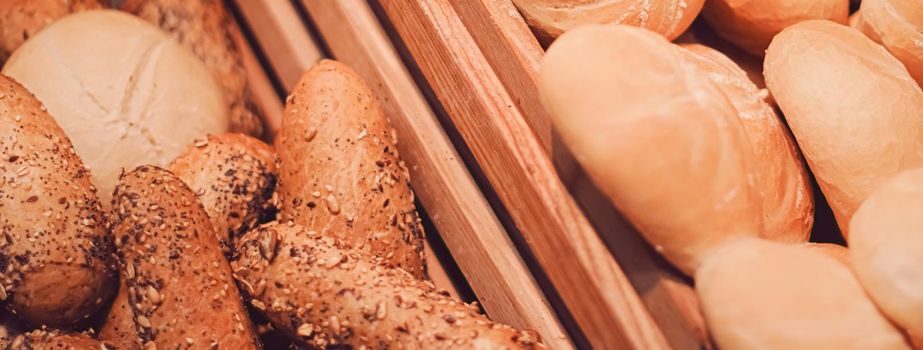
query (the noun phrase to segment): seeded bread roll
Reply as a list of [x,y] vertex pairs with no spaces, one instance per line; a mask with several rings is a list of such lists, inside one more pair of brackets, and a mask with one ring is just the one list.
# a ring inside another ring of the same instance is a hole
[[854,27],[860,30],[874,41],[885,46],[888,51],[901,61],[918,84],[923,86],[923,4],[918,0],[866,0],[861,3],[861,8]]
[[170,170],[194,191],[207,212],[223,248],[230,248],[234,239],[266,217],[274,214],[274,208],[270,200],[275,189],[278,172],[276,154],[270,147],[259,140],[242,134],[218,134],[197,140],[171,164]]
[[790,27],[777,36],[767,52],[765,67],[767,84],[783,113],[836,218],[844,237],[848,237],[848,223],[854,211],[865,197],[883,181],[906,169],[923,166],[923,93],[902,65],[882,47],[873,42],[854,29],[827,21],[805,21]]
[[717,34],[737,45],[751,54],[762,57],[774,36],[787,27],[802,21],[817,19],[825,19],[846,25],[849,14],[849,0],[708,0],[702,12],[703,16],[710,26],[714,28]]
[[474,349],[545,349],[533,336],[493,322],[477,312],[477,308],[452,299],[447,293],[437,292],[431,282],[419,281],[405,271],[386,267],[372,261],[365,252],[347,248],[331,237],[319,234],[298,225],[273,222],[247,233],[238,244],[239,258],[232,262],[235,277],[243,290],[251,299],[250,303],[270,320],[276,328],[312,347],[321,348],[343,346],[347,348]]
[[788,245],[758,239],[746,238],[731,243],[712,252],[705,260],[695,277],[697,292],[712,335],[720,349],[857,349],[909,349],[901,333],[877,310],[848,266],[825,254],[802,245]]
[[133,312],[129,304],[129,297],[128,288],[125,283],[124,279],[122,279],[119,288],[119,290],[106,318],[105,322],[100,329],[99,339],[112,345],[115,349],[122,350],[140,350],[142,345],[141,340],[136,329]]
[[36,330],[16,337],[7,344],[3,349],[14,350],[28,349],[33,350],[113,350],[120,349],[109,344],[98,341],[86,334],[78,333],[62,333],[57,331],[47,330]]
[[805,243],[810,236],[814,217],[813,191],[799,151],[796,147],[787,129],[771,105],[765,101],[769,91],[758,89],[748,78],[746,73],[725,55],[704,45],[689,44],[681,46],[681,50],[689,61],[701,70],[728,99],[733,105],[750,141],[755,156],[752,176],[756,177],[756,188],[761,198],[765,230],[761,233],[760,237],[784,243]]
[[753,158],[744,129],[733,106],[714,84],[694,66],[687,64],[677,47],[655,33],[639,28],[621,25],[588,25],[566,33],[549,48],[540,71],[540,87],[544,103],[558,132],[578,161],[604,193],[654,247],[684,272],[691,275],[706,252],[724,241],[741,236],[755,236],[763,230],[759,193],[753,189],[751,163]]
[[121,272],[127,286],[129,303],[134,317],[137,332],[146,348],[153,346],[164,349],[186,346],[201,348],[208,347],[226,349],[255,349],[259,347],[237,289],[231,277],[230,267],[223,255],[205,211],[193,192],[179,179],[164,169],[152,166],[141,166],[122,176],[113,196],[113,232],[120,258]]
[[31,326],[69,327],[91,314],[110,298],[115,286],[115,271],[111,238],[107,236],[105,222],[95,190],[90,182],[90,174],[76,154],[70,141],[45,108],[31,93],[10,78],[0,75],[0,223],[3,233],[0,237],[0,258],[4,267],[0,273],[0,300],[6,300],[11,311]]
[[277,151],[281,160],[279,193],[281,221],[291,220],[326,235],[341,239],[389,266],[399,267],[419,278],[425,277],[423,254],[423,231],[416,211],[408,173],[398,154],[396,134],[372,92],[359,75],[346,65],[324,59],[304,75],[288,98],[279,135]]
[[0,16],[3,20],[0,24],[0,62],[4,61],[26,40],[52,22],[69,14],[89,9],[102,8],[97,0],[31,0],[27,1],[17,0],[0,0]]
[[256,109],[248,84],[246,73],[243,67],[240,53],[228,33],[228,27],[231,20],[224,6],[224,2],[215,0],[127,0],[122,3],[121,9],[156,25],[173,36],[183,45],[192,51],[203,61],[214,77],[223,88],[225,101],[229,104],[230,131],[243,133],[259,137],[263,131],[260,117],[255,113]]

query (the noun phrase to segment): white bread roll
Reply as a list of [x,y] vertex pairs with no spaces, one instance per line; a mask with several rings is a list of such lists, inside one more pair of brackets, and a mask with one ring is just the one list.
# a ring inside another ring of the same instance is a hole
[[756,236],[763,228],[759,197],[753,188],[749,162],[752,158],[744,130],[733,106],[707,78],[693,66],[686,63],[676,46],[654,32],[626,25],[587,25],[564,34],[548,50],[540,71],[540,88],[545,105],[555,126],[576,158],[603,192],[656,249],[685,273],[692,274],[704,253],[725,240],[739,236]]
[[788,245],[757,239],[742,239],[722,247],[706,258],[696,274],[696,287],[707,322],[718,347],[724,350],[747,349],[841,349],[909,349],[900,332],[876,309],[847,265],[826,254],[803,245]]
[[787,27],[802,21],[816,19],[825,19],[844,24],[847,22],[849,13],[849,0],[708,0],[705,5],[702,13],[707,22],[721,36],[750,53],[759,56],[763,56],[773,37]]
[[862,2],[860,11],[861,15],[856,15],[854,27],[860,30],[873,40],[881,44],[899,60],[903,63],[918,84],[923,85],[923,4],[918,0],[866,0]]
[[923,210],[923,168],[903,172],[878,187],[862,204],[850,223],[851,233],[850,245],[853,267],[866,290],[885,314],[907,331],[918,347],[923,347],[923,218],[920,214]]
[[209,133],[223,133],[228,129],[227,110],[221,90],[201,61],[159,29],[133,16],[110,10],[93,10],[66,17],[50,25],[21,46],[9,59],[3,69],[3,73],[19,81],[42,101],[72,141],[78,154],[91,170],[93,183],[98,187],[101,201],[107,205],[122,168],[131,168],[143,164],[166,165],[175,158],[196,138]]
[[841,231],[847,237],[849,220],[860,203],[878,184],[905,169],[923,166],[923,93],[900,63],[883,48],[853,29],[827,21],[806,21],[788,28],[777,36],[767,52],[765,71],[768,86],[784,114],[803,153],[833,211]]
[[760,237],[784,243],[797,243],[806,242],[810,236],[814,217],[814,208],[812,188],[800,154],[786,127],[766,99],[768,91],[759,89],[748,78],[746,72],[724,54],[707,46],[696,44],[681,45],[681,50],[689,61],[697,66],[733,104],[749,138],[755,157],[752,169],[756,182],[756,188],[761,197],[765,230],[761,233]]

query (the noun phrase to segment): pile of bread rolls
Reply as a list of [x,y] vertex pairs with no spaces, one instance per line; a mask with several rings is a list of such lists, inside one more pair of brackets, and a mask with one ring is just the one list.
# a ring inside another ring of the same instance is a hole
[[476,307],[454,299],[428,281],[423,253],[424,233],[416,210],[408,172],[397,151],[397,137],[371,89],[350,67],[326,60],[307,71],[289,98],[275,147],[235,130],[259,135],[261,128],[252,109],[237,51],[227,38],[227,16],[220,1],[123,1],[121,11],[106,9],[94,1],[65,2],[48,0],[28,2],[0,1],[0,12],[18,20],[0,23],[5,33],[23,33],[19,40],[4,40],[2,50],[8,54],[0,81],[0,301],[5,307],[0,343],[1,349],[262,349],[262,332],[285,336],[294,348],[470,348],[541,349],[545,346],[531,333],[490,322]]
[[[753,56],[745,60],[763,60],[762,74],[768,89],[761,89],[730,56],[702,44],[671,44],[676,35],[642,24],[616,20],[599,20],[605,13],[579,1],[564,2],[595,14],[564,10],[568,5],[553,6],[575,26],[551,43],[540,69],[540,85],[543,101],[558,132],[587,173],[657,251],[693,279],[712,337],[720,349],[905,349],[923,347],[923,221],[916,215],[923,207],[923,98],[918,71],[923,68],[923,6],[916,1],[864,0],[850,27],[847,23],[849,0],[798,1],[786,0],[708,0],[702,16],[716,34]],[[810,169],[850,247],[809,242],[814,216]],[[539,32],[550,22],[529,12],[537,1],[521,1],[520,8]],[[648,18],[650,24],[665,18]]]

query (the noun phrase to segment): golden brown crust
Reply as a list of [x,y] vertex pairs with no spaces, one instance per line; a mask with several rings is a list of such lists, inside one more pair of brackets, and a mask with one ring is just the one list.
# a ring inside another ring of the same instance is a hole
[[133,313],[129,305],[128,297],[128,289],[123,278],[122,278],[119,288],[120,288],[113,302],[105,321],[100,330],[99,339],[113,345],[115,349],[122,350],[140,350],[142,344],[137,332]]
[[28,324],[61,327],[73,325],[91,314],[112,295],[115,282],[115,270],[112,254],[113,248],[104,226],[105,222],[95,191],[90,182],[90,174],[76,154],[68,138],[37,99],[12,79],[0,75],[0,184],[0,299],[9,299],[9,308]]
[[860,30],[873,40],[885,46],[897,59],[901,61],[918,84],[923,86],[923,7],[918,0],[864,0],[861,5],[861,9],[855,16],[853,27]]
[[352,69],[335,61],[323,60],[303,76],[287,101],[278,140],[277,151],[281,160],[279,193],[281,220],[291,220],[326,235],[341,239],[391,266],[399,266],[419,278],[426,276],[423,261],[423,232],[415,206],[407,170],[400,158],[396,146],[396,136],[372,92]]
[[102,7],[97,0],[31,0],[27,1],[17,0],[0,0],[0,50],[0,62],[5,61],[20,45],[47,25],[60,18],[72,13],[90,9],[97,9]]
[[246,72],[243,67],[240,53],[228,33],[230,18],[222,2],[218,0],[126,0],[120,8],[156,25],[173,36],[182,44],[196,54],[205,64],[224,90],[225,99],[229,107],[230,131],[243,133],[255,136],[261,136],[263,129],[248,87]]
[[258,345],[245,309],[232,279],[229,265],[224,258],[206,213],[192,191],[179,179],[164,169],[152,166],[142,166],[122,176],[113,196],[113,232],[120,258],[121,271],[129,291],[128,295],[138,334],[144,344],[153,343],[159,348],[218,346],[223,349],[257,349]]
[[356,348],[385,349],[397,348],[434,349],[473,348],[480,349],[544,349],[532,335],[492,322],[478,312],[475,306],[462,303],[435,289],[432,283],[418,280],[403,270],[385,267],[373,262],[366,253],[347,248],[332,237],[315,233],[300,225],[272,222],[248,233],[238,243],[239,259],[232,262],[235,277],[255,308],[262,311],[276,328],[301,341],[319,348],[340,345]]
[[115,347],[110,344],[93,339],[90,335],[79,333],[62,333],[57,331],[47,330],[37,330],[18,336],[12,340],[3,348],[10,350],[20,350],[24,349],[33,350],[112,350],[121,349]]

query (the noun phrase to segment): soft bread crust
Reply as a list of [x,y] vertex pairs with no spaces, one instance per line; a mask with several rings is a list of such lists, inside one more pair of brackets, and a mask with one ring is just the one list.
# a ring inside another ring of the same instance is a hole
[[251,304],[268,318],[276,328],[297,340],[316,348],[343,346],[348,348],[403,349],[545,349],[533,336],[507,326],[493,323],[478,312],[476,307],[454,300],[444,292],[437,291],[431,282],[419,280],[405,271],[376,264],[365,252],[352,249],[329,236],[316,233],[298,225],[273,222],[247,233],[238,243],[239,258],[231,263],[242,290],[251,298]]
[[716,33],[750,53],[759,56],[763,56],[773,37],[787,27],[802,21],[818,19],[824,19],[843,24],[847,24],[849,13],[849,0],[708,0],[705,5],[702,13],[709,25],[715,29]]
[[636,26],[648,29],[661,34],[671,40],[677,37],[690,26],[703,6],[704,0],[663,0],[657,1],[639,0],[513,0],[516,6],[542,42],[549,43],[566,31],[587,24],[623,24]]
[[804,21],[788,28],[777,36],[767,52],[765,71],[768,86],[779,105],[819,185],[831,207],[844,237],[848,237],[848,223],[854,211],[865,197],[882,182],[904,169],[923,166],[923,93],[901,64],[882,47],[873,42],[854,29],[827,21]]
[[808,243],[804,245],[809,248],[834,258],[838,261],[842,263],[847,266],[851,266],[850,250],[844,246],[836,244],[828,243]]
[[923,5],[917,0],[864,0],[855,21],[854,27],[860,30],[873,40],[885,46],[898,60],[902,62],[919,85],[923,86]]
[[170,170],[194,191],[208,214],[219,240],[225,249],[233,246],[231,242],[238,236],[268,216],[274,214],[274,208],[270,200],[275,189],[278,174],[277,157],[273,149],[261,141],[243,134],[231,133],[227,134],[210,135],[191,144],[170,166]]
[[121,274],[124,278],[137,332],[145,346],[153,342],[156,347],[165,349],[179,346],[216,347],[223,349],[255,349],[259,347],[236,286],[232,279],[230,267],[222,252],[206,213],[193,192],[178,178],[164,169],[152,166],[141,166],[123,175],[113,197],[113,232],[120,259]]
[[248,134],[254,136],[260,136],[263,132],[261,120],[257,114],[254,101],[247,82],[247,77],[239,51],[229,34],[228,29],[231,19],[224,6],[224,1],[210,0],[127,0],[122,3],[121,9],[158,26],[170,34],[199,57],[209,69],[214,77],[223,88],[225,100],[229,107],[230,131]]
[[923,209],[923,168],[903,172],[879,186],[862,204],[850,223],[851,233],[850,244],[853,266],[865,289],[885,314],[907,332],[918,347],[923,346],[923,218],[919,215]]
[[347,66],[335,61],[323,60],[304,75],[288,98],[279,135],[277,151],[281,160],[279,193],[281,221],[291,220],[323,234],[341,239],[388,265],[402,268],[421,279],[425,274],[423,255],[423,230],[416,210],[408,172],[398,153],[396,135],[373,93],[357,73]]
[[784,243],[805,243],[810,235],[814,218],[814,205],[811,184],[800,153],[786,127],[766,99],[768,91],[758,89],[741,68],[722,53],[703,45],[695,44],[681,45],[685,57],[705,74],[733,105],[743,125],[755,155],[752,171],[756,181],[756,188],[762,199],[763,220],[765,228],[760,237]]
[[115,278],[112,243],[106,232],[105,222],[95,190],[90,182],[90,174],[75,152],[68,138],[39,101],[28,91],[10,78],[0,75],[0,156],[0,223],[3,232],[0,238],[0,299],[8,301],[10,309],[31,326],[68,327],[86,318],[108,300],[114,290]]
[[744,129],[732,105],[704,74],[686,62],[677,48],[661,36],[643,29],[621,25],[588,25],[566,33],[548,49],[540,71],[540,87],[544,103],[558,132],[590,177],[652,245],[669,260],[687,274],[692,274],[707,251],[724,241],[739,236],[755,236],[763,230],[759,194],[754,190],[749,162],[753,159]]
[[128,290],[123,277],[120,281],[119,290],[113,302],[99,333],[100,340],[112,345],[115,349],[122,350],[140,350],[142,345],[141,340],[136,329],[133,312],[129,304],[129,297]]
[[36,330],[17,336],[4,346],[3,349],[14,350],[28,349],[33,350],[108,350],[122,349],[94,339],[89,335],[81,333],[64,333],[52,330]]
[[759,239],[745,238],[715,250],[703,263],[695,278],[697,292],[712,335],[719,348],[732,350],[737,349],[909,349],[902,335],[877,309],[865,293],[850,268],[836,259],[807,246],[782,244]]
[[0,0],[0,42],[0,62],[4,61],[24,42],[53,21],[72,13],[90,9],[97,9],[102,7],[97,0]]

